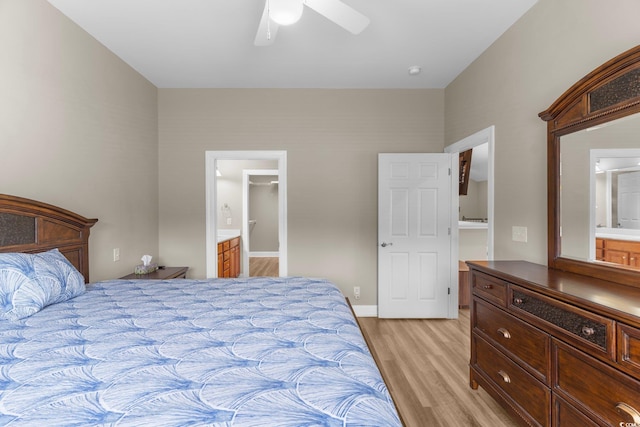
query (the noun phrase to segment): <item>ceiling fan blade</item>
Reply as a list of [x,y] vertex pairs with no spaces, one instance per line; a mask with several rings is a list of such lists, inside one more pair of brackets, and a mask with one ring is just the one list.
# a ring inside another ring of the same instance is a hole
[[369,18],[339,0],[304,0],[304,4],[353,34],[358,34],[366,28],[370,22]]
[[272,45],[274,41],[279,27],[278,24],[269,18],[268,2],[265,0],[265,5],[264,9],[259,25],[256,35],[254,43],[257,46],[267,46]]

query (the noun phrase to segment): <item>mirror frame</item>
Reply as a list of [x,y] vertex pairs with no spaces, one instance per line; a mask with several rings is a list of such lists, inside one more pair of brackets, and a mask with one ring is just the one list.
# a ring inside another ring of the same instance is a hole
[[638,270],[608,263],[583,261],[561,257],[560,219],[560,137],[565,135],[640,112],[640,45],[615,57],[594,70],[576,83],[563,94],[546,110],[540,113],[538,117],[547,122],[547,155],[548,171],[547,175],[548,199],[548,267],[603,279],[640,288],[640,271]]

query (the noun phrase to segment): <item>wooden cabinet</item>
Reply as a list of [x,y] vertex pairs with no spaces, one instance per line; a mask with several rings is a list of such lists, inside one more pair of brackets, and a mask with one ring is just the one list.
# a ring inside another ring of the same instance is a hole
[[596,251],[595,256],[596,260],[600,261],[604,261],[605,260],[604,251],[604,239],[600,238],[596,238],[596,244],[595,249]]
[[524,426],[603,426],[640,425],[640,289],[562,271],[522,261],[483,261],[470,263],[472,297],[471,306],[471,338],[470,383],[472,388],[482,387],[508,410]]
[[640,242],[636,241],[620,240],[614,239],[596,238],[596,259],[599,260],[633,267],[640,268]]
[[240,248],[240,237],[235,237],[218,243],[217,248],[218,246],[218,277],[223,278],[234,278],[239,277],[241,265],[240,259],[241,255]]
[[469,281],[470,283],[469,274],[469,269],[464,261],[459,261],[459,308],[469,308],[470,300],[470,292]]

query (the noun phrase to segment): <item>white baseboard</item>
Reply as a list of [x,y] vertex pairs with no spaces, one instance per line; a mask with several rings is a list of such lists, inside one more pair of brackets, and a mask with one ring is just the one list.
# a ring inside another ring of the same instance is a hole
[[377,309],[377,305],[352,305],[352,307],[357,317],[377,317],[378,313]]
[[279,257],[279,252],[275,251],[277,252],[251,252],[249,253],[249,257]]

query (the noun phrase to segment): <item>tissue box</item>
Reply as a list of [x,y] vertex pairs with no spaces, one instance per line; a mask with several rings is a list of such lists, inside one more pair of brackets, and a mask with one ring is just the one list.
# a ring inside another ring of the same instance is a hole
[[134,270],[134,273],[138,275],[142,275],[151,273],[157,270],[159,268],[158,267],[157,263],[151,263],[153,264],[145,265],[137,265]]

